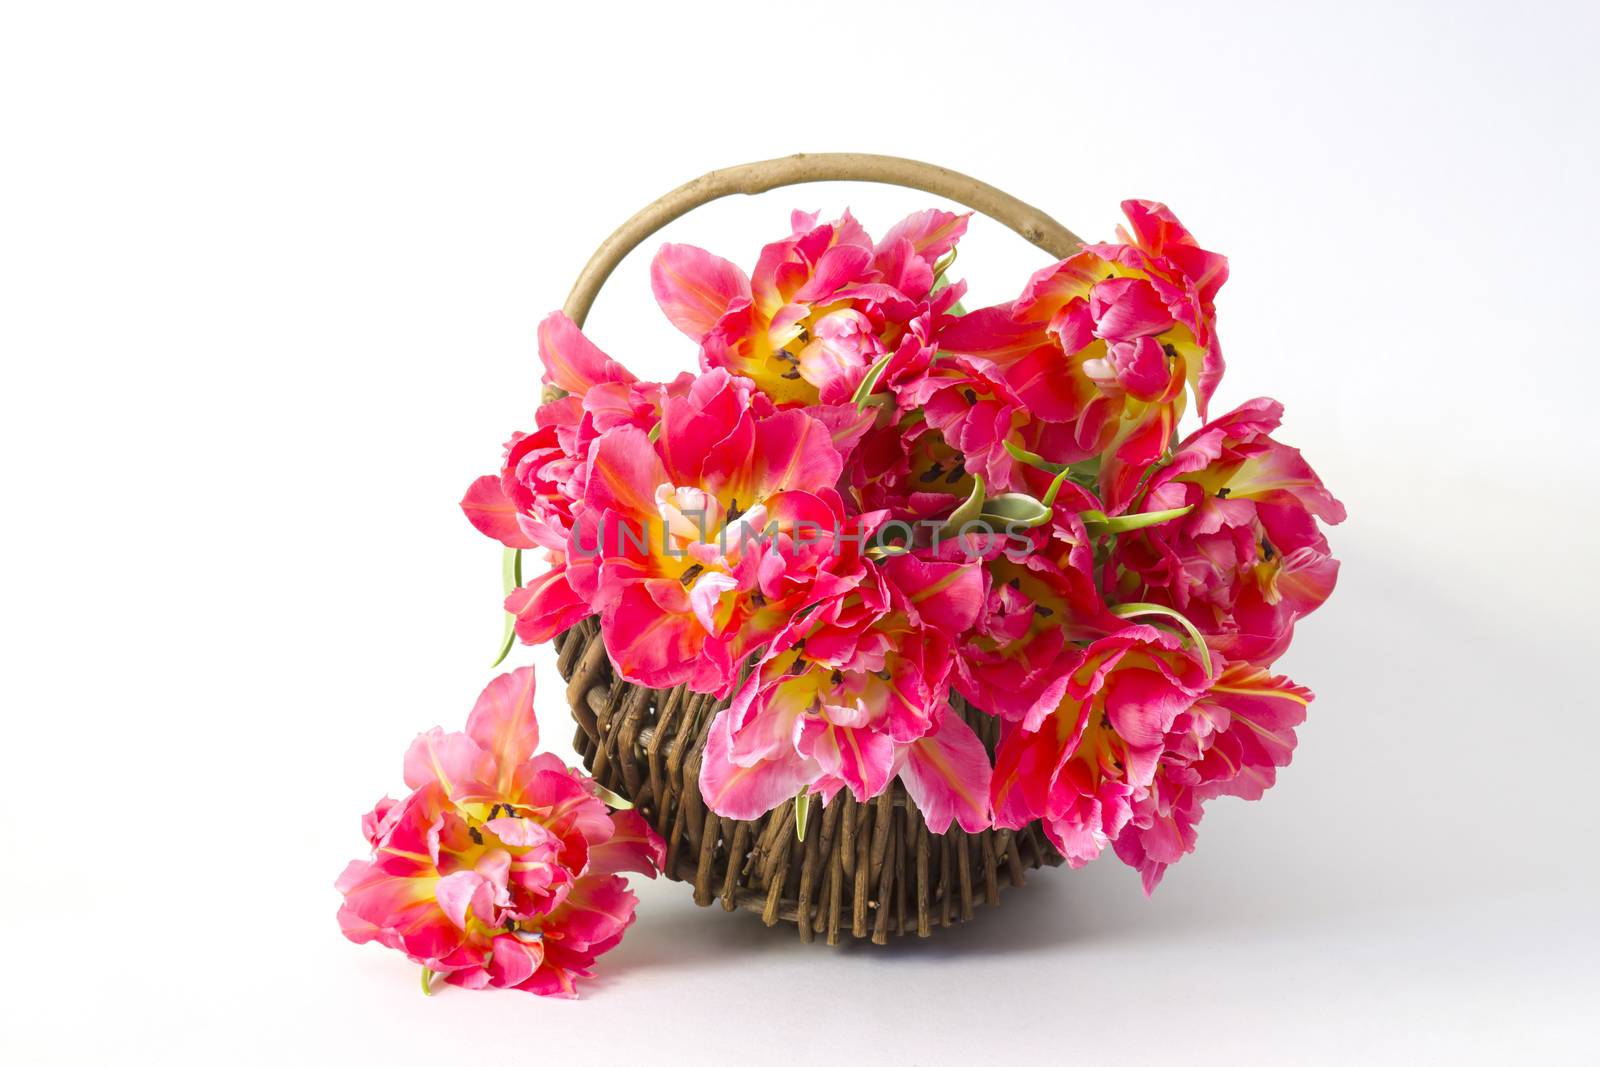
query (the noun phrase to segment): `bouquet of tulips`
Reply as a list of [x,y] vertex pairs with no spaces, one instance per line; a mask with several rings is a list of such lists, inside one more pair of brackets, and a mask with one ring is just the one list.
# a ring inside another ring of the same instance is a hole
[[[909,216],[875,242],[854,218],[793,214],[790,234],[762,248],[752,270],[684,244],[663,246],[650,268],[656,302],[694,347],[699,369],[668,382],[643,382],[556,312],[537,331],[545,385],[532,430],[511,435],[499,472],[473,481],[461,506],[482,533],[547,562],[504,601],[523,643],[545,642],[592,615],[619,677],[649,688],[685,687],[726,700],[706,739],[699,785],[708,808],[731,819],[754,819],[791,799],[874,798],[899,779],[934,833],[1041,824],[1052,845],[1076,868],[1110,848],[1152,888],[1192,846],[1205,801],[1222,794],[1257,799],[1289,760],[1312,693],[1271,670],[1299,620],[1330,596],[1338,568],[1318,523],[1342,521],[1343,509],[1296,450],[1275,440],[1281,405],[1259,398],[1212,419],[1207,408],[1224,372],[1213,302],[1228,273],[1225,258],[1202,248],[1164,205],[1128,200],[1117,242],[1092,245],[1035,273],[1010,303],[968,311],[950,269],[968,217],[933,208]],[[502,870],[463,879],[443,911],[460,920],[441,944],[454,952],[478,914],[491,919],[454,981],[565,990],[593,953],[580,951],[570,966],[526,962],[528,938],[555,897],[518,912]],[[488,772],[414,755],[406,781],[436,790],[435,807],[511,800],[507,763],[531,758],[525,744],[501,758],[499,788],[453,786]],[[599,853],[625,846],[627,857],[600,865],[598,886],[625,866],[648,872],[662,844],[638,817],[605,816],[602,804],[587,822]],[[503,842],[550,841],[546,809],[518,800],[473,829]],[[954,694],[1001,722],[993,756],[951,702]],[[488,728],[477,749],[424,734],[419,746],[469,763],[506,731]],[[577,944],[605,946],[632,917],[631,897]],[[359,936],[397,938],[378,904],[351,922]],[[486,937],[509,943],[510,975],[485,970]],[[1202,425],[1185,435],[1179,424],[1191,406]],[[378,829],[395,815],[383,806],[369,818]]]
[[[789,235],[762,248],[752,272],[693,246],[665,245],[651,264],[652,289],[663,312],[696,346],[700,373],[644,383],[555,313],[538,330],[546,391],[531,432],[513,435],[499,473],[474,481],[462,505],[477,528],[511,548],[543,550],[551,564],[506,600],[521,640],[536,644],[594,614],[617,672],[628,682],[732,696],[709,733],[700,786],[709,808],[730,818],[753,819],[795,795],[875,797],[898,776],[935,832],[1042,822],[1051,841],[1074,867],[1111,848],[1142,873],[1147,890],[1191,847],[1204,801],[1221,793],[1256,798],[1288,760],[1311,693],[1269,669],[1290,642],[1295,621],[1328,598],[1338,569],[1316,520],[1339,522],[1344,512],[1296,450],[1275,441],[1281,406],[1255,399],[1182,437],[1178,424],[1191,402],[1202,420],[1224,371],[1212,303],[1228,272],[1161,204],[1129,200],[1117,243],[1093,245],[1034,274],[1011,303],[966,312],[949,270],[968,218],[936,209],[910,215],[876,242],[849,213],[830,223],[797,211]],[[994,762],[948,702],[952,690],[1004,723]]]

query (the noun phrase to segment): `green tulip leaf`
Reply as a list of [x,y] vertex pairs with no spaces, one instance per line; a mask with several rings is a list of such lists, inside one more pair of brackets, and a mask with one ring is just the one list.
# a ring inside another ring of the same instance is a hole
[[859,410],[863,410],[868,404],[885,402],[887,398],[880,400],[869,400],[893,353],[886,353],[873,364],[857,388],[852,396],[851,401]]
[[1118,534],[1161,524],[1183,516],[1193,509],[1193,504],[1184,507],[1140,514],[1126,515],[1110,518],[1102,512],[1092,510],[1079,513],[1091,535]]
[[596,781],[591,781],[591,788],[595,796],[615,810],[629,810],[634,807],[633,803]]
[[968,498],[954,510],[945,522],[942,532],[957,534],[965,524],[979,519],[984,508],[984,499],[985,485],[982,476],[974,476],[974,484]]
[[802,787],[795,799],[794,809],[797,840],[804,842],[806,831],[809,806],[809,794],[806,788]]
[[[521,559],[521,549],[506,548],[503,553],[502,564],[502,573],[503,595],[508,596],[522,585]],[[498,655],[490,666],[497,667],[505,660],[514,644],[516,616],[506,611],[504,631]]]
[[1047,523],[1052,515],[1052,508],[1047,504],[1029,495],[1021,493],[1005,493],[982,502],[981,518],[1003,526],[1033,528]]

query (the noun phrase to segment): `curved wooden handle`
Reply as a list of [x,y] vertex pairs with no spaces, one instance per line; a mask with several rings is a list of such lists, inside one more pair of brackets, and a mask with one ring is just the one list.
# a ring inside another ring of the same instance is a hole
[[581,272],[565,304],[565,313],[581,327],[605,280],[627,254],[660,228],[699,206],[733,194],[751,195],[785,186],[825,181],[860,181],[896,185],[927,192],[961,204],[996,220],[1058,259],[1077,253],[1083,241],[1043,212],[994,187],[963,174],[923,162],[891,156],[853,153],[799,154],[716,170],[681,186],[642,209],[604,241]]

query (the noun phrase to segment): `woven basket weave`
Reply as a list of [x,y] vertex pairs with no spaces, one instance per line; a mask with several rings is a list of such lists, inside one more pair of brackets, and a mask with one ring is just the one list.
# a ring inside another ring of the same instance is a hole
[[[1035,823],[1022,831],[986,830],[969,835],[953,825],[946,834],[933,834],[897,780],[876,799],[860,805],[844,790],[812,818],[804,843],[797,841],[792,800],[755,821],[735,821],[707,811],[697,784],[709,723],[726,702],[679,687],[669,690],[651,689],[616,680],[593,618],[557,637],[558,664],[578,726],[574,744],[596,780],[631,801],[667,841],[666,876],[693,884],[696,903],[757,911],[768,925],[796,922],[802,941],[823,933],[832,945],[843,932],[881,944],[892,934],[929,935],[933,928],[972,918],[979,899],[997,905],[1001,884],[1022,885],[1025,870],[1062,862]],[[999,723],[953,696],[953,706],[976,731],[992,754]]]
[[[618,680],[592,617],[555,638],[559,667],[578,729],[574,745],[598,782],[631,801],[667,841],[666,877],[692,883],[696,903],[758,912],[767,924],[795,923],[804,942],[823,934],[830,945],[844,933],[880,944],[899,934],[929,935],[933,928],[972,918],[979,900],[995,906],[1002,884],[1022,885],[1026,870],[1063,862],[1035,823],[1021,830],[932,833],[898,781],[874,800],[857,804],[846,790],[812,816],[805,841],[798,841],[792,800],[757,821],[735,821],[708,812],[697,785],[709,724],[726,702],[685,689],[655,690]],[[659,199],[619,228],[595,253],[570,294],[564,311],[581,326],[602,284],[623,257],[660,227],[701,204],[735,193],[752,194],[787,185],[832,180],[877,182],[905,186],[954,200],[996,219],[1059,259],[1078,251],[1080,240],[1050,217],[990,186],[943,168],[893,157],[852,154],[796,155],[712,172]],[[993,757],[999,722],[952,695],[952,708],[966,719]]]

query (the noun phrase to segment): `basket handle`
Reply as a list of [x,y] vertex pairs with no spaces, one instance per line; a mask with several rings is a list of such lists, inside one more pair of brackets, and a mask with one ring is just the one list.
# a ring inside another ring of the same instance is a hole
[[665,225],[701,205],[734,194],[751,195],[786,186],[825,181],[861,181],[895,185],[930,193],[964,205],[995,220],[1060,260],[1077,252],[1083,241],[1048,215],[999,189],[955,171],[918,161],[890,156],[855,153],[794,154],[795,155],[715,170],[683,185],[651,203],[616,230],[600,246],[582,270],[565,304],[565,312],[580,328],[604,282],[628,253]]

